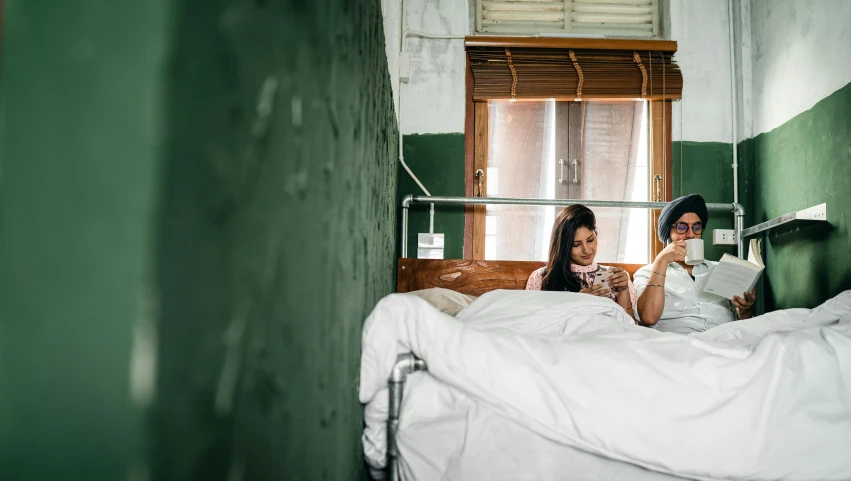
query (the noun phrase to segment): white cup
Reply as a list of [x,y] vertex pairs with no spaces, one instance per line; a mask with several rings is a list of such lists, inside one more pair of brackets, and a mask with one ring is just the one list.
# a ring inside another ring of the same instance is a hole
[[686,250],[685,263],[688,265],[697,265],[704,262],[704,244],[702,239],[686,239]]

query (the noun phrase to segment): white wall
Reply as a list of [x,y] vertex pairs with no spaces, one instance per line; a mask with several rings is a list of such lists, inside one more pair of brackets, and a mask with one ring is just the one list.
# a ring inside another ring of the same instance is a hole
[[673,105],[673,140],[680,140],[705,142],[710,141],[730,143],[732,138],[729,28],[727,0],[671,0],[670,9],[671,39],[678,42],[678,49],[675,58],[683,73],[684,82],[683,99]]
[[388,62],[388,68],[390,75],[393,92],[394,104],[398,123],[398,113],[399,109],[398,100],[398,63],[400,47],[401,23],[400,19],[401,15],[401,0],[381,0],[382,9],[384,24],[385,46]]
[[737,94],[737,126],[738,130],[736,138],[739,141],[753,137],[753,126],[752,115],[753,109],[752,50],[751,11],[751,0],[733,0],[735,14],[734,25],[735,35],[734,48]]
[[[851,81],[851,0],[734,0],[737,34],[735,52],[737,68],[738,141],[777,127]],[[670,37],[678,42],[677,61],[682,68],[685,82],[683,100],[674,105],[673,140],[731,142],[730,61],[727,0],[670,0]],[[404,116],[400,130],[405,134],[464,132],[464,58],[463,41],[414,38],[407,40],[411,59],[411,81],[404,86]],[[408,0],[408,28],[433,33],[466,35],[472,33],[473,26],[469,19],[470,0]],[[401,0],[382,0],[389,67],[398,111],[397,87]]]
[[[421,133],[444,133],[463,132],[465,111],[465,56],[463,40],[426,39],[413,36],[407,39],[407,47],[410,57],[410,82],[401,85],[403,113],[400,128],[402,134]],[[473,31],[469,18],[469,0],[407,0],[407,29],[432,34],[468,35]],[[398,62],[400,46],[401,0],[382,0],[388,57],[388,64],[393,82],[398,117]]]
[[[465,116],[465,53],[463,40],[439,40],[413,37],[407,41],[411,59],[411,80],[402,87],[404,94],[402,130],[403,134],[414,133],[434,133],[463,132]],[[471,33],[468,17],[468,2],[464,0],[408,0],[408,29],[429,33],[467,35]]]
[[[670,0],[670,17],[671,39],[678,41],[679,50],[675,58],[683,70],[685,83],[683,100],[674,105],[673,132],[674,140],[731,142],[730,61],[727,0]],[[464,132],[465,60],[462,40],[433,40],[413,37],[407,41],[411,59],[411,81],[402,87],[404,113],[400,129],[402,134]],[[432,33],[465,35],[472,33],[474,27],[469,17],[471,0],[409,0],[407,6],[408,28]],[[401,0],[382,0],[387,40],[388,62],[397,96],[395,83],[398,76],[398,52]],[[737,9],[749,6],[749,0],[737,0]]]
[[751,0],[751,26],[753,38],[753,48],[754,136],[772,130],[799,114],[813,107],[817,102],[851,82],[851,0]]

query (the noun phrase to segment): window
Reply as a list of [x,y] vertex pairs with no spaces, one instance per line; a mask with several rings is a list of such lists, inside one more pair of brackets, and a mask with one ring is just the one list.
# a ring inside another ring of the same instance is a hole
[[[666,201],[671,199],[671,100],[682,98],[682,72],[673,60],[676,43],[652,40],[504,39],[492,37],[472,37],[467,40],[468,63],[467,94],[467,195],[472,196],[480,184],[485,197],[647,201]],[[479,206],[468,208],[465,232],[465,258],[493,260],[546,260],[552,224],[559,208],[505,205]],[[662,247],[653,233],[658,211],[634,209],[594,208],[602,241],[597,255],[600,262],[647,263]],[[483,180],[475,177],[476,171],[484,172]]]
[[[488,123],[487,194],[493,197],[564,199],[623,200],[649,201],[648,176],[648,141],[649,125],[647,101],[622,101],[558,102],[549,100],[524,102],[492,101],[488,103]],[[485,260],[547,260],[551,229],[559,207],[492,205],[485,208]],[[594,208],[601,241],[597,257],[608,262],[647,263],[649,220],[646,210]]]
[[529,34],[542,33],[603,34],[609,36],[634,37],[659,37],[660,0],[522,0],[504,1],[476,0],[476,21],[477,33],[518,33]]

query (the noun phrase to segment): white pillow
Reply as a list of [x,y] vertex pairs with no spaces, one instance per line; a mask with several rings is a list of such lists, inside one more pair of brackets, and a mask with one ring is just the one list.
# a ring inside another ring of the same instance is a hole
[[470,296],[449,289],[436,287],[414,291],[407,293],[421,297],[441,312],[454,316],[462,309],[473,302],[477,296]]

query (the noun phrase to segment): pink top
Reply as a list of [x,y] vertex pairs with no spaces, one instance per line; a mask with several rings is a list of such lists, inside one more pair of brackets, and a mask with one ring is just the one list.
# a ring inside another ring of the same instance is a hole
[[[582,266],[574,264],[570,264],[571,271],[576,274],[580,281],[582,288],[586,288],[592,285],[597,272],[604,270],[609,271],[612,269],[607,266],[601,266],[595,262],[588,266]],[[529,277],[525,289],[528,290],[541,290],[543,277],[546,267],[543,267],[534,271]],[[633,310],[635,313],[637,308],[636,290],[631,279],[628,278],[628,289]],[[612,291],[609,296],[613,301],[617,301],[619,292]]]

